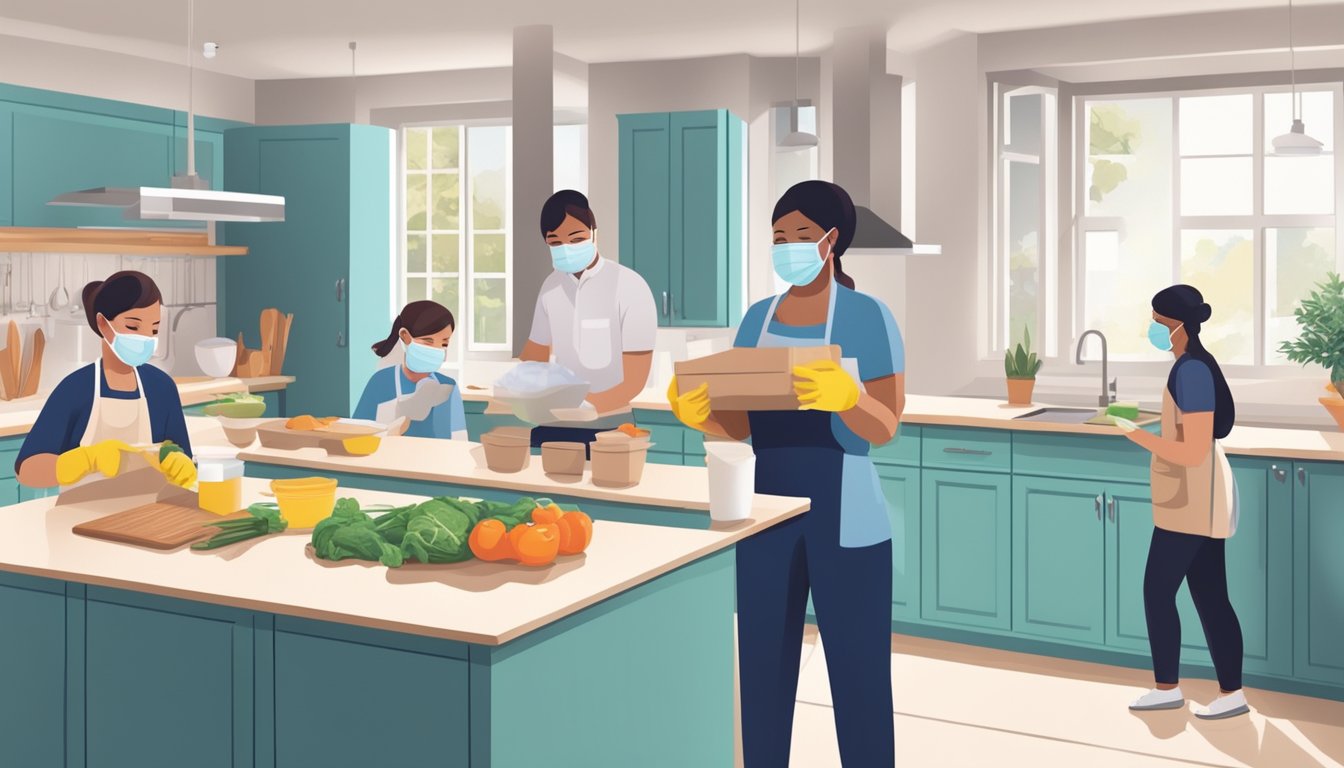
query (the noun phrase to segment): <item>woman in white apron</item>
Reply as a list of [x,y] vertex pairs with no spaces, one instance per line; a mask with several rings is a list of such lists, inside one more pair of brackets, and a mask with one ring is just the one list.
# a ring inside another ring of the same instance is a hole
[[1194,713],[1205,720],[1232,717],[1249,711],[1242,688],[1243,641],[1240,625],[1228,595],[1224,543],[1235,531],[1237,520],[1236,490],[1232,472],[1218,440],[1229,433],[1235,420],[1235,407],[1229,388],[1216,360],[1203,346],[1198,334],[1213,312],[1198,290],[1188,285],[1174,285],[1153,296],[1149,339],[1159,350],[1170,351],[1176,360],[1164,391],[1160,436],[1135,428],[1131,422],[1118,421],[1131,440],[1152,453],[1151,476],[1154,529],[1144,579],[1145,612],[1155,675],[1155,688],[1131,703],[1131,710],[1175,709],[1185,706],[1179,683],[1181,631],[1175,596],[1185,580],[1200,617],[1221,690],[1220,697]]
[[878,300],[853,290],[854,282],[841,269],[840,258],[853,237],[856,211],[844,190],[829,182],[807,181],[790,188],[774,207],[772,257],[778,278],[793,286],[784,294],[752,305],[741,323],[735,347],[839,345],[843,362],[817,361],[794,370],[801,410],[741,413],[712,412],[706,387],[681,395],[673,382],[668,394],[674,413],[682,422],[713,435],[751,440],[756,459],[756,492],[808,498],[812,506],[807,513],[740,542],[737,547],[738,637],[743,751],[746,766],[787,766],[806,602],[810,591],[825,649],[840,752],[845,767],[890,767],[894,760],[890,652],[893,531],[877,475],[868,454],[871,446],[890,442],[897,430],[904,399],[904,356],[902,338],[889,310]]
[[71,486],[117,475],[135,466],[145,467],[145,447],[167,441],[177,443],[184,452],[169,455],[158,468],[170,482],[185,488],[197,479],[178,388],[167,373],[147,363],[154,354],[163,310],[160,290],[146,274],[125,270],[85,286],[81,297],[90,327],[103,339],[101,359],[70,374],[50,393],[15,462],[19,482],[31,487]]
[[454,380],[440,372],[446,361],[447,349],[455,329],[455,319],[448,309],[433,301],[424,300],[408,303],[395,320],[387,338],[373,345],[373,351],[381,358],[386,358],[395,351],[400,351],[401,363],[382,367],[372,375],[353,414],[354,418],[375,421],[386,425],[405,418],[407,436],[465,440],[467,436],[464,409],[460,392]]

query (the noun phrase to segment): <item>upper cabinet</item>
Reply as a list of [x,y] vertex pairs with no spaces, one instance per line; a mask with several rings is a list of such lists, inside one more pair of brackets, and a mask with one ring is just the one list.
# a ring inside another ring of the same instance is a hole
[[661,327],[730,327],[740,319],[743,295],[745,123],[726,110],[620,115],[620,261],[643,275],[653,293]]

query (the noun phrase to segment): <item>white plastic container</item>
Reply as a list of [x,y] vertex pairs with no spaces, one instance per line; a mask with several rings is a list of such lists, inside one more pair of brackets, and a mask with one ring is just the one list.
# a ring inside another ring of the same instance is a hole
[[744,443],[707,441],[705,445],[711,519],[716,522],[730,522],[743,520],[750,517],[754,495],[756,459],[751,446]]
[[204,456],[198,458],[197,474],[198,484],[198,503],[202,509],[220,515],[229,515],[242,509],[242,479],[244,472],[244,463],[238,459],[219,456]]
[[237,353],[237,340],[217,337],[198,341],[195,346],[195,355],[198,365],[205,374],[213,378],[221,378],[229,376],[233,371]]

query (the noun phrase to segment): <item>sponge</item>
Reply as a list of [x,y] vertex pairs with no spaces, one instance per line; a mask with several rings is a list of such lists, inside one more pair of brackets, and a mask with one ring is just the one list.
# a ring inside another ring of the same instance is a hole
[[1119,417],[1133,421],[1139,419],[1139,407],[1137,403],[1115,403],[1108,405],[1105,415]]

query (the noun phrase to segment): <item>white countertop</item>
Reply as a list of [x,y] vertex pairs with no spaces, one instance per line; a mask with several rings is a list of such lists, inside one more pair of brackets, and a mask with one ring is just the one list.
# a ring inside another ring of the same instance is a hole
[[[592,544],[584,554],[559,558],[553,565],[540,568],[476,561],[447,565],[408,564],[396,570],[360,561],[331,562],[314,559],[307,551],[309,532],[290,532],[214,550],[162,552],[78,536],[70,531],[77,524],[152,500],[149,496],[62,506],[50,497],[4,508],[5,534],[0,540],[0,570],[268,612],[480,644],[499,645],[736,543],[743,538],[806,510],[806,500],[774,501],[757,506],[750,520],[692,530],[595,520]],[[369,504],[405,504],[419,497],[343,488],[338,494]],[[260,500],[265,481],[245,478],[244,500]]]

